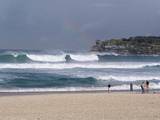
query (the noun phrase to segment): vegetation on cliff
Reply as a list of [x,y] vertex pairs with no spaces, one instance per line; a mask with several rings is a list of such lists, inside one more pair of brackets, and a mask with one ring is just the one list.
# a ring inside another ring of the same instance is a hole
[[93,46],[91,50],[93,51],[104,52],[112,52],[120,54],[144,54],[148,55],[155,54],[160,55],[160,37],[149,36],[147,37],[139,36],[141,37],[134,37],[118,39],[102,40],[96,40],[96,42],[94,46]]

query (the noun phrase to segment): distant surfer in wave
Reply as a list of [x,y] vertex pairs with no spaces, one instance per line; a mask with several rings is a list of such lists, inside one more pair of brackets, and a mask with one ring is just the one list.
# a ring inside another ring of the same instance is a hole
[[71,55],[66,55],[65,58],[66,62],[71,62],[72,60],[73,59],[69,56]]

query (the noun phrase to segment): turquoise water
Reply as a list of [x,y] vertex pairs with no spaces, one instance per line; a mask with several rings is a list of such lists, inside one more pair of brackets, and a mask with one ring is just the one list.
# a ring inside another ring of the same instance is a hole
[[[80,91],[89,90],[103,90],[107,89],[108,84],[111,84],[111,89],[116,90],[129,90],[129,84],[132,83],[134,84],[134,89],[140,89],[140,84],[146,80],[150,81],[150,89],[160,89],[160,56],[147,56],[143,55],[139,56],[129,55],[124,56],[120,55],[106,53],[100,54],[102,53],[82,52],[51,51],[47,51],[41,50],[43,51],[21,50],[0,50],[0,92],[20,92],[47,91],[71,91],[82,90]],[[73,61],[67,63],[64,56],[69,55]]]

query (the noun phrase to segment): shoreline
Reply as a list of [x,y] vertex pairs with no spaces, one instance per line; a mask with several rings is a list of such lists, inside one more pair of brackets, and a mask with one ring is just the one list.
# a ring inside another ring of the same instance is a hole
[[[45,95],[60,94],[93,94],[100,93],[113,94],[118,94],[116,93],[121,94],[142,94],[141,91],[142,90],[136,90],[132,91],[126,90],[112,90],[108,93],[108,91],[106,90],[88,90],[84,91],[45,91],[41,92],[35,91],[37,92],[0,92],[0,97],[5,96],[19,96],[34,95]],[[155,89],[157,90],[150,90],[149,93],[143,93],[146,94],[160,94],[160,89]]]

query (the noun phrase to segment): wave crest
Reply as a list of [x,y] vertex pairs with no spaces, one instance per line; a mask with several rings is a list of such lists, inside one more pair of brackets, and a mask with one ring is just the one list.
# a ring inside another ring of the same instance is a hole
[[20,63],[31,62],[31,59],[28,58],[26,54],[1,54],[0,57],[0,62],[7,62],[5,63],[9,62],[13,63],[11,62],[16,63]]
[[34,61],[45,62],[64,62],[65,60],[65,55],[38,55],[28,54],[27,57]]
[[83,61],[81,62],[89,61],[87,62],[92,61],[98,61],[99,60],[97,55],[93,54],[72,54],[70,55],[73,60],[78,61]]
[[104,80],[108,81],[109,80],[122,81],[126,82],[131,81],[138,81],[151,80],[160,80],[160,76],[100,76],[96,78],[100,80]]
[[30,61],[35,62],[64,62],[66,61],[65,58],[66,55],[70,55],[71,59],[75,60],[73,61],[82,62],[97,61],[98,61],[98,56],[95,54],[68,54],[64,53],[60,54],[33,54],[24,53],[8,52],[10,53],[6,53],[0,54],[0,62],[7,62],[5,63],[10,62],[12,63],[25,62],[23,63],[28,62],[32,62]]

